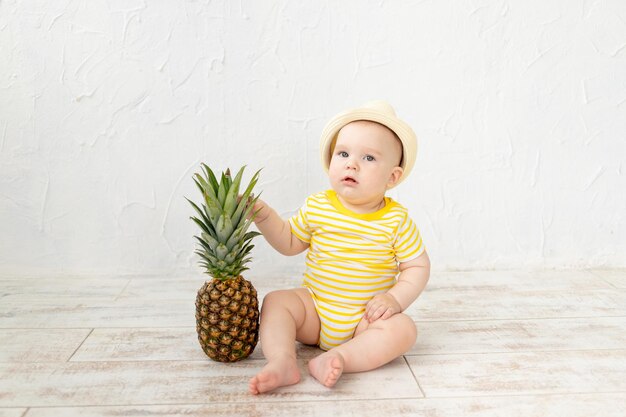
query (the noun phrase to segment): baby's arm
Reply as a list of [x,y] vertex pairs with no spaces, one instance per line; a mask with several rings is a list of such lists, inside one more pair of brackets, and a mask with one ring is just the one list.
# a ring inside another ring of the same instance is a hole
[[376,296],[372,298],[366,307],[365,317],[370,323],[380,318],[384,320],[394,315],[403,311],[413,303],[424,289],[428,281],[430,273],[430,259],[425,251],[420,256],[410,261],[399,264],[400,274],[397,282],[388,292]]
[[257,213],[254,219],[256,226],[270,244],[274,248],[283,255],[295,255],[300,253],[307,249],[309,245],[299,239],[291,233],[291,226],[288,220],[282,219],[271,207],[261,200],[257,200],[254,209]]

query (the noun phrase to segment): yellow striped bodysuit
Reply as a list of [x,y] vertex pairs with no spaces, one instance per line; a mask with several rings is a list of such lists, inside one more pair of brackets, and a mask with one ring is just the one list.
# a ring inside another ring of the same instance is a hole
[[424,247],[419,230],[409,216],[406,208],[389,198],[385,198],[385,206],[377,212],[365,214],[354,213],[343,206],[334,191],[330,190],[309,196],[302,208],[289,220],[292,232],[297,238],[310,245],[307,254],[303,285],[312,295],[321,324],[319,347],[328,350],[351,339],[370,299],[376,295],[387,291],[395,284],[398,271],[398,263],[410,261],[423,253]]

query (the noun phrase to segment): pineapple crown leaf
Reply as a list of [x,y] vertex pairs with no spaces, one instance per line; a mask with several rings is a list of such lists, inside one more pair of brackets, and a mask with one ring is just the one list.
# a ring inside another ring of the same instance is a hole
[[208,233],[210,231],[207,229],[212,229],[212,226],[210,221],[206,213],[201,210],[200,209],[195,203],[190,200],[186,198],[187,200],[193,207],[199,215],[200,215],[201,219],[191,216],[190,218],[196,222],[200,227]]
[[201,258],[199,264],[204,268],[206,273],[221,280],[226,280],[237,276],[243,271],[248,269],[245,265],[251,260],[250,253],[253,247],[251,240],[261,234],[255,231],[247,232],[257,213],[252,211],[260,195],[254,196],[252,192],[258,181],[260,170],[255,173],[242,194],[239,194],[242,187],[242,179],[246,166],[241,167],[233,178],[229,169],[221,173],[219,183],[215,172],[207,165],[202,162],[202,172],[193,174],[193,180],[203,197],[203,204],[198,205],[186,197],[198,216],[189,217],[201,228],[200,235],[194,236],[198,244],[195,253]]
[[190,216],[190,219],[194,221],[204,232],[209,233],[210,233],[206,223],[196,217],[192,216]]
[[[204,203],[202,207],[204,211],[204,216],[211,220],[212,223],[217,219],[217,215],[218,215],[221,208],[214,192],[211,185],[203,178],[199,174],[195,174],[193,179],[201,193],[203,195]],[[191,200],[187,199],[194,207],[196,211],[200,212],[199,208]]]
[[214,192],[215,196],[217,193],[219,186],[216,177],[213,172],[209,166],[203,163],[201,163],[203,170],[204,168],[205,175],[207,179],[209,184]]
[[229,174],[228,179],[224,173],[222,173],[217,193],[217,199],[220,203],[225,201],[227,187],[231,186],[230,185],[227,180],[231,178]]
[[225,198],[224,211],[230,216],[232,216],[236,210],[238,204],[236,204],[240,186],[241,181],[245,166],[244,166],[237,173],[235,178],[229,186],[227,194]]
[[[247,218],[255,204],[258,199],[258,195],[256,199],[252,193],[253,188],[257,183],[260,170],[254,175],[244,193],[237,197],[237,206],[232,216],[232,220],[234,224],[239,224],[240,221]],[[247,225],[245,228],[247,229]]]

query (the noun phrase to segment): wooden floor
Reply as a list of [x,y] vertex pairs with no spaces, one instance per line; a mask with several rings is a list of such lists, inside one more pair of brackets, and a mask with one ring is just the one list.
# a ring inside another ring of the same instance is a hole
[[[306,372],[306,362],[319,352],[312,348],[299,347],[303,379],[302,383],[257,397],[247,394],[247,381],[264,365],[260,348],[247,360],[231,365],[215,363],[206,358],[197,344],[194,325],[194,298],[203,276],[183,279],[144,277],[14,279],[0,276],[0,416],[202,416],[339,416],[569,416],[626,416],[626,271],[503,271],[434,273],[425,293],[408,311],[417,324],[420,334],[412,350],[381,369],[366,373],[345,375],[333,390],[319,385]],[[271,290],[297,285],[297,279],[250,276],[261,295]]]

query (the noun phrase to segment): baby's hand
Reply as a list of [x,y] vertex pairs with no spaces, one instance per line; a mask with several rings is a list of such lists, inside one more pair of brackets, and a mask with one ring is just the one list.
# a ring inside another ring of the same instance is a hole
[[365,318],[370,324],[379,318],[385,320],[396,314],[401,312],[401,307],[395,298],[391,295],[387,293],[376,295],[371,299],[366,306]]
[[269,212],[268,207],[262,200],[258,199],[255,203],[251,212],[249,215],[249,218],[252,217],[253,213],[257,213],[254,217],[254,222],[257,224],[262,222],[269,216]]

